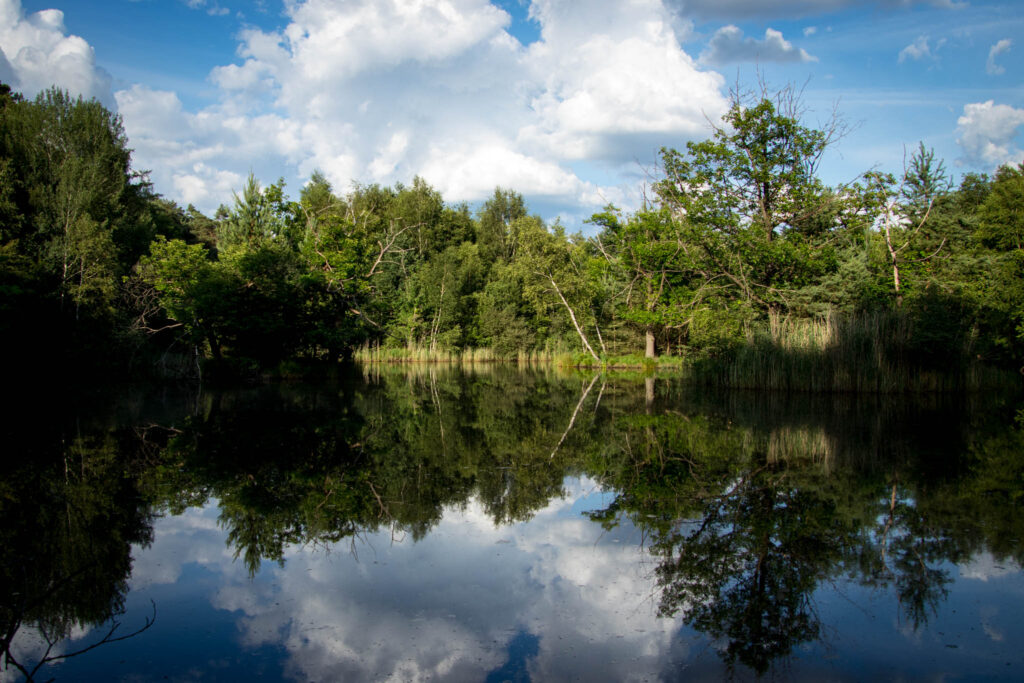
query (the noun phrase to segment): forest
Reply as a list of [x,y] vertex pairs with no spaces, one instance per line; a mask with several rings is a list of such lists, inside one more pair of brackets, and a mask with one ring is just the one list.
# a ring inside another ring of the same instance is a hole
[[849,184],[829,187],[818,175],[823,155],[844,133],[838,120],[817,128],[805,125],[793,90],[739,97],[706,140],[664,149],[641,208],[630,214],[610,205],[587,220],[586,235],[540,219],[513,188],[499,188],[478,210],[448,202],[421,177],[392,187],[356,184],[342,192],[317,171],[294,198],[281,180],[267,184],[253,177],[211,217],[157,195],[143,170],[135,169],[120,118],[100,104],[52,88],[29,101],[0,83],[0,328],[8,358],[43,375],[83,378],[252,378],[321,372],[343,360],[556,362],[564,365],[678,367],[705,383],[728,386],[835,391],[953,390],[1019,382],[1024,360],[1024,165],[1002,167],[991,176],[968,172],[957,181],[925,145],[909,151],[901,174],[867,170]]

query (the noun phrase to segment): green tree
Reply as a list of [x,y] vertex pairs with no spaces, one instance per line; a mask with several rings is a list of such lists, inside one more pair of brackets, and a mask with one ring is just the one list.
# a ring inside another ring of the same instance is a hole
[[282,209],[285,200],[283,196],[283,181],[264,190],[251,172],[240,197],[236,192],[234,196],[235,206],[228,218],[220,223],[217,230],[218,248],[227,254],[256,248],[284,238],[286,225]]
[[641,329],[644,333],[646,358],[656,358],[655,337],[658,332],[673,324],[680,324],[694,299],[687,276],[692,275],[682,222],[675,220],[667,210],[647,210],[639,212],[622,220],[621,214],[612,207],[604,212],[592,216],[589,221],[602,227],[600,232],[594,239],[607,267],[615,273],[616,284],[620,286],[623,303],[622,317]]
[[481,340],[500,356],[509,357],[531,350],[536,344],[539,326],[536,311],[525,296],[524,277],[515,267],[503,264],[496,264],[489,270],[489,277],[478,297],[478,323]]
[[21,175],[22,214],[28,217],[19,236],[22,249],[48,266],[58,279],[58,297],[62,309],[72,311],[76,319],[80,317],[83,306],[99,313],[109,311],[115,300],[118,265],[114,232],[127,217],[125,201],[131,178],[129,163],[130,156],[120,119],[97,102],[74,99],[62,91],[49,90],[42,93],[31,103],[24,102],[5,110],[6,145]]
[[519,220],[527,217],[527,209],[522,195],[514,191],[498,187],[491,198],[485,203],[480,213],[477,241],[481,250],[481,256],[488,265],[498,261],[509,262],[514,258],[520,245]]
[[581,346],[594,361],[600,362],[600,357],[591,338],[595,334],[599,344],[602,337],[593,309],[594,295],[594,283],[587,264],[593,257],[590,243],[578,236],[573,239],[567,239],[563,228],[557,224],[549,231],[538,218],[522,218],[514,221],[513,229],[521,246],[513,265],[524,283],[524,296],[534,304],[540,316],[563,320],[567,317]]
[[[232,303],[240,282],[228,269],[210,260],[206,247],[200,244],[190,245],[181,240],[169,240],[159,239],[151,244],[151,253],[140,260],[139,269],[140,278],[155,290],[160,304],[170,320],[166,327],[181,327],[185,333],[187,341],[192,344],[207,342],[214,359],[222,358],[222,342],[233,311]],[[156,333],[165,327],[148,327],[147,332]]]
[[935,203],[950,187],[942,162],[935,159],[934,151],[925,148],[923,142],[912,156],[899,183],[892,174],[870,172],[866,174],[868,199],[865,203],[876,217],[877,227],[883,239],[888,266],[891,270],[893,293],[897,307],[902,306],[906,284],[907,266],[929,262],[945,245],[947,238],[935,233],[936,222],[930,220]]
[[998,170],[991,184],[991,190],[979,206],[975,237],[988,252],[982,281],[986,283],[983,301],[987,308],[988,318],[987,332],[1002,356],[1020,367],[1024,366],[1024,210],[1024,163],[1016,167],[1007,165]]
[[21,342],[22,357],[38,359],[56,369],[109,368],[117,364],[112,349],[121,350],[127,359],[133,341],[121,283],[158,228],[149,207],[153,198],[146,177],[131,170],[130,156],[120,118],[95,101],[86,101],[55,89],[42,92],[32,101],[25,101],[4,87],[0,98],[0,242],[6,255],[3,280],[12,282],[12,308],[19,312],[1,323],[6,338]]
[[821,209],[819,200],[823,186],[815,175],[821,156],[842,129],[837,120],[822,130],[808,128],[799,122],[798,105],[791,90],[783,89],[773,100],[767,97],[748,106],[738,97],[734,97],[731,107],[708,141],[688,143],[686,154],[667,148],[662,150],[665,178],[656,187],[660,200],[674,211],[685,214],[692,222],[709,225],[717,230],[736,233],[748,227],[757,231],[766,242],[788,231],[813,231],[816,215]]
[[432,352],[439,348],[460,348],[464,346],[475,320],[476,306],[476,294],[482,286],[484,268],[478,255],[477,245],[465,241],[460,245],[452,245],[417,269],[415,286],[419,294],[416,308],[426,327],[426,343]]
[[791,89],[783,89],[773,99],[766,96],[750,105],[737,96],[710,140],[688,143],[685,153],[666,148],[660,153],[665,176],[655,187],[660,203],[677,220],[689,223],[686,243],[705,281],[720,289],[725,284],[746,307],[760,315],[771,310],[789,310],[795,291],[836,266],[829,238],[836,206],[816,174],[822,154],[844,129],[836,118],[821,129],[808,128],[799,122],[799,105]]
[[1007,252],[1024,250],[1024,174],[1024,162],[1016,167],[1009,165],[1001,167],[996,173],[991,184],[991,188],[980,207],[977,236],[988,246],[999,251]]

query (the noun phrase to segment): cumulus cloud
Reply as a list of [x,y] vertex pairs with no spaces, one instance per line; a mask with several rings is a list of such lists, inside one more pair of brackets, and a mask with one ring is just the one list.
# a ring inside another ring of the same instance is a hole
[[996,59],[999,55],[1009,51],[1012,45],[1012,40],[1008,39],[1001,39],[991,47],[989,53],[986,65],[986,73],[993,75],[1000,75],[1005,73],[1005,67],[997,64]]
[[732,24],[718,29],[709,42],[707,49],[701,55],[701,62],[717,66],[730,63],[747,61],[788,63],[801,62],[813,62],[818,60],[802,49],[795,48],[789,41],[785,40],[781,32],[768,28],[763,39],[759,40],[743,36],[742,30]]
[[542,41],[531,45],[524,59],[525,70],[535,93],[528,102],[530,111],[540,116],[520,128],[518,135],[523,141],[536,143],[563,159],[601,159],[632,163],[640,149],[623,150],[618,142],[622,136],[657,134],[664,140],[701,135],[706,131],[706,116],[717,117],[725,108],[720,92],[723,82],[718,73],[699,71],[693,59],[680,48],[671,20],[657,0],[640,0],[631,4],[610,2],[581,16],[573,3],[562,0],[535,1],[530,10],[542,27]]
[[[220,164],[231,163],[237,167],[246,167],[245,153],[252,153],[257,160],[268,153],[276,157],[282,147],[264,123],[261,137],[248,134],[258,132],[258,121],[251,128],[247,119],[206,113],[191,114],[184,111],[181,101],[175,93],[150,89],[137,85],[116,93],[117,107],[124,120],[125,129],[134,150],[135,168],[150,170],[152,180],[159,190],[186,205],[192,204],[209,210],[230,199],[233,191],[239,189],[245,177],[242,172],[218,168]],[[263,176],[276,178],[271,168],[259,168],[271,175]]]
[[930,38],[925,35],[920,36],[912,43],[903,48],[899,53],[898,58],[898,63],[903,63],[908,59],[919,61],[925,59],[931,59],[933,60],[938,58],[937,52],[946,42],[945,38],[939,39],[935,44],[934,50],[930,45]]
[[959,159],[959,163],[991,170],[1008,163],[1019,163],[1024,160],[1024,152],[1017,145],[1018,130],[1024,123],[1024,109],[1019,109],[1003,104],[995,104],[992,99],[982,103],[965,104],[963,114],[958,120],[957,142],[964,151],[964,156]]
[[540,39],[525,47],[509,34],[510,16],[488,0],[426,0],[416,3],[306,1],[286,3],[286,24],[279,32],[249,28],[239,33],[238,62],[213,68],[209,78],[219,91],[219,103],[196,113],[183,112],[176,95],[137,87],[118,93],[118,102],[140,166],[153,169],[156,188],[211,211],[221,184],[252,171],[264,179],[305,177],[318,167],[342,191],[353,182],[408,182],[414,174],[422,176],[451,201],[485,199],[497,184],[518,189],[532,202],[556,201],[586,212],[623,196],[624,188],[586,183],[572,169],[573,162],[598,163],[620,171],[652,157],[659,146],[705,135],[708,117],[716,118],[725,110],[722,76],[699,68],[679,44],[680,23],[658,0],[604,1],[589,4],[584,13],[570,0],[535,0],[529,11],[542,30]]
[[[284,176],[292,188],[319,168],[341,192],[356,182],[403,183],[420,174],[450,201],[483,201],[497,184],[523,191],[531,205],[568,207],[582,217],[610,201],[628,206],[639,162],[650,163],[661,145],[678,145],[707,134],[707,119],[716,120],[726,109],[723,77],[698,65],[680,46],[692,27],[658,0],[595,0],[583,10],[572,0],[533,0],[528,11],[540,29],[540,39],[525,46],[509,33],[511,16],[489,0],[423,0],[413,3],[382,3],[371,0],[296,0],[285,3],[284,23],[278,31],[247,27],[238,33],[237,61],[210,69],[215,104],[187,110],[177,93],[135,85],[111,94],[109,77],[96,67],[91,46],[64,30],[62,13],[48,10],[26,17],[18,0],[0,0],[0,74],[29,95],[52,82],[118,106],[133,149],[135,168],[148,169],[157,191],[211,213],[251,171],[266,182]],[[604,186],[582,179],[575,169],[600,167]],[[765,36],[773,51],[792,49],[780,36]],[[220,7],[212,0],[186,0],[198,10]]]
[[19,0],[0,0],[0,78],[27,97],[31,97],[51,86],[67,90],[74,95],[97,99],[112,106],[111,78],[105,71],[97,67],[93,48],[81,37],[66,34],[63,12],[53,8],[26,15]]

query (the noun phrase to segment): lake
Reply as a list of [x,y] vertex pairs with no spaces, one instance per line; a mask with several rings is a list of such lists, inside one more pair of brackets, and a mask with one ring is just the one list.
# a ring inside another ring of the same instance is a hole
[[675,379],[487,367],[372,367],[320,384],[285,383],[230,390],[143,387],[26,396],[5,416],[3,474],[0,484],[0,628],[4,657],[0,680],[121,680],[477,681],[774,679],[779,680],[1024,679],[1024,515],[1024,414],[1016,398],[996,396],[869,396],[695,391]]

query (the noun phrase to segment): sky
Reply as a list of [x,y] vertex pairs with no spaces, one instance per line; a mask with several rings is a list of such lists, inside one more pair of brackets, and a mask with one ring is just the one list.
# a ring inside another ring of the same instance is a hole
[[1024,162],[1024,13],[1018,0],[158,0],[0,0],[0,80],[29,97],[52,85],[101,101],[121,115],[137,170],[148,170],[156,192],[211,214],[222,202],[230,205],[250,172],[265,184],[283,178],[293,198],[316,169],[322,171],[340,194],[356,185],[409,183],[420,175],[450,202],[478,206],[499,186],[523,193],[532,211],[573,228],[610,203],[628,210],[638,208],[657,173],[658,151],[709,137],[735,89],[752,93],[792,86],[801,93],[805,126],[825,126],[837,112],[850,131],[831,148],[821,168],[824,181],[833,185],[852,181],[868,169],[897,172],[920,142],[935,150],[955,180],[965,172],[993,172],[1000,164]]

